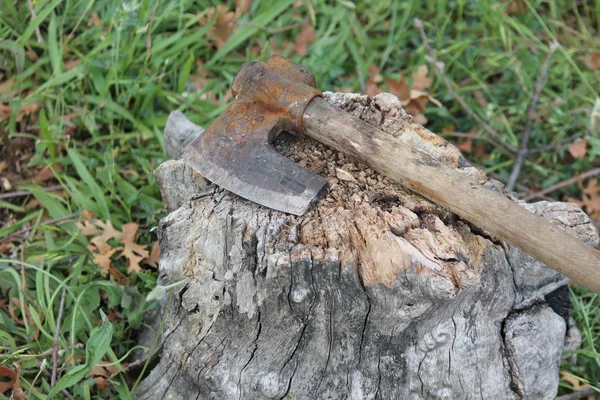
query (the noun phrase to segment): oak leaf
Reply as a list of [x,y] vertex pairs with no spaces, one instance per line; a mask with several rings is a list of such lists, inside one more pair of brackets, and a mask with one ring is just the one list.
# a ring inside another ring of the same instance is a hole
[[572,202],[577,204],[584,209],[589,216],[594,220],[599,221],[600,219],[600,186],[598,186],[598,179],[591,179],[588,183],[587,187],[583,188],[581,200],[579,200],[572,198],[568,198],[568,201]]
[[307,53],[307,47],[315,41],[316,35],[314,27],[310,23],[306,23],[302,25],[300,33],[296,36],[293,48],[295,52],[304,57]]
[[149,257],[145,258],[142,262],[144,264],[150,266],[154,268],[157,268],[160,260],[160,247],[158,241],[153,241],[151,251]]
[[140,262],[144,259],[149,257],[149,253],[145,248],[145,246],[138,245],[135,241],[137,231],[140,225],[133,223],[123,224],[123,231],[122,242],[124,247],[119,257],[125,257],[128,262],[128,269],[129,273],[139,272],[141,271]]
[[579,140],[569,145],[568,150],[571,155],[576,159],[585,157],[586,153],[587,140]]
[[235,12],[229,11],[228,5],[218,5],[220,6],[210,8],[207,12],[205,16],[198,21],[200,25],[206,25],[215,19],[214,23],[208,31],[208,35],[211,41],[218,49],[225,45],[236,28],[236,19]]

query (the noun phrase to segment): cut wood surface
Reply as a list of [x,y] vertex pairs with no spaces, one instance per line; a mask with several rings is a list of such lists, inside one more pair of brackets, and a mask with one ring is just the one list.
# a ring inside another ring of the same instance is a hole
[[[160,310],[168,312],[154,364],[137,391],[139,399],[185,398],[208,399],[449,399],[472,398],[501,399],[553,399],[557,392],[559,363],[564,349],[577,347],[577,332],[563,304],[548,300],[562,290],[562,301],[567,278],[516,248],[499,241],[440,206],[393,182],[364,165],[309,138],[284,136],[274,144],[280,153],[329,180],[330,190],[305,216],[297,217],[266,209],[220,189],[196,175],[184,161],[172,160],[161,165],[155,173],[167,208],[172,211],[159,225],[161,252],[159,285],[167,285],[188,278],[176,291],[167,310],[168,292],[159,299]],[[386,94],[371,98],[351,94],[325,94],[329,102],[393,135],[417,145],[433,158],[508,198],[513,195],[498,182],[489,179],[465,161],[457,149],[429,131],[403,129],[412,120],[404,114],[396,97]],[[589,244],[598,243],[597,233],[587,216],[574,204],[541,202],[529,204],[519,204]],[[176,112],[165,130],[165,136],[182,137],[181,131],[198,132]],[[142,334],[140,343],[149,345],[161,319],[157,315]]]
[[[425,151],[420,151],[418,146],[410,145],[357,118],[349,119],[347,115],[321,98],[316,98],[308,105],[303,118],[307,134],[332,148],[339,149],[359,159],[377,171],[389,177],[453,212],[494,236],[515,246],[600,295],[600,251],[568,234],[563,230],[525,210],[513,201],[486,188],[434,159]],[[400,131],[403,135],[420,137],[419,132],[425,130],[422,126],[406,118],[399,118],[398,123],[405,123]]]

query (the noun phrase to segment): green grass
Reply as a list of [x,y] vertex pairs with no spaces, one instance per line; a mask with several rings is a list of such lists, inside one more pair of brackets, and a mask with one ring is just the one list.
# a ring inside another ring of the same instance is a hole
[[[600,0],[574,3],[566,0],[523,2],[525,11],[511,16],[504,10],[510,2],[480,1],[364,1],[252,1],[250,10],[238,18],[237,27],[223,47],[216,49],[211,39],[217,19],[206,19],[208,9],[217,3],[205,0],[151,1],[33,0],[37,17],[33,20],[25,1],[5,0],[0,11],[0,83],[14,79],[12,92],[0,93],[2,103],[12,105],[12,114],[0,124],[1,155],[10,149],[26,172],[12,182],[16,189],[31,190],[31,196],[1,200],[0,239],[16,234],[0,260],[0,291],[13,309],[9,316],[7,303],[0,308],[0,366],[21,365],[21,384],[29,398],[45,398],[50,393],[51,351],[63,290],[66,296],[59,339],[61,383],[76,398],[128,398],[131,383],[122,371],[134,346],[142,314],[153,304],[144,299],[156,283],[153,269],[130,275],[122,258],[113,264],[127,279],[102,276],[88,248],[90,238],[81,234],[77,224],[84,211],[119,228],[130,221],[140,225],[138,244],[149,244],[157,239],[152,229],[165,214],[152,172],[165,158],[161,135],[169,112],[178,108],[198,124],[206,125],[223,110],[230,82],[243,61],[267,59],[288,42],[294,42],[304,23],[313,24],[317,35],[304,57],[288,49],[284,54],[314,70],[321,90],[348,89],[358,91],[375,66],[384,78],[398,79],[426,64],[427,51],[412,20],[422,19],[430,44],[457,94],[508,143],[518,148],[535,84],[551,41],[556,40],[562,45],[551,57],[547,83],[540,95],[529,143],[530,148],[544,147],[580,134],[588,140],[587,156],[573,160],[565,147],[528,157],[518,183],[538,190],[599,166],[600,142],[594,106],[598,104],[598,72],[585,67],[584,60],[599,49]],[[506,182],[516,157],[485,141],[490,138],[447,90],[439,73],[430,72],[434,79],[430,92],[444,107],[427,106],[428,128],[460,143],[452,133],[476,130],[475,149],[466,157]],[[600,374],[598,297],[578,288],[574,314],[585,339],[576,364],[565,364],[563,370],[598,385]],[[99,391],[85,373],[100,360],[113,363],[116,370],[107,389]],[[43,191],[45,184],[27,179],[45,165],[53,170],[62,191]],[[551,194],[558,200],[580,195],[579,186],[572,185]],[[25,149],[13,147],[16,142],[26,143]],[[36,29],[40,32],[44,43],[38,43]],[[23,283],[20,266],[27,267]],[[34,198],[40,205],[26,207]]]

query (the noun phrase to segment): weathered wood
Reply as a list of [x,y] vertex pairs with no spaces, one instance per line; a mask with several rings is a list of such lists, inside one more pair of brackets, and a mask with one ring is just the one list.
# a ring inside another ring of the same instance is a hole
[[[527,211],[514,202],[486,188],[434,159],[425,151],[418,152],[419,147],[398,139],[357,118],[349,119],[347,114],[319,98],[314,98],[306,109],[303,120],[306,127],[306,134],[327,145],[351,155],[376,170],[453,212],[499,239],[503,240],[517,247],[577,282],[600,294],[600,251],[575,238],[559,228]],[[419,132],[425,129],[410,118],[404,116],[400,121],[405,124],[400,135],[419,137]]]
[[[159,223],[161,254],[159,284],[166,285],[188,277],[189,281],[175,291],[164,329],[156,364],[138,388],[139,399],[185,398],[208,399],[345,399],[514,398],[553,399],[557,390],[559,361],[566,343],[577,342],[577,330],[562,309],[550,307],[545,299],[569,280],[516,248],[496,241],[443,208],[401,187],[353,160],[306,138],[285,138],[275,145],[285,155],[329,180],[330,192],[305,217],[296,217],[269,210],[214,187],[193,173],[183,161],[170,161],[160,166],[156,173],[168,209],[175,210]],[[394,135],[403,112],[397,99],[383,94],[372,100],[363,95],[325,95],[330,102]],[[573,204],[540,202],[531,205],[521,204],[588,243],[597,243],[597,234],[586,215]],[[484,185],[510,197],[505,188],[465,162],[457,149],[425,130],[420,137],[408,137],[436,159],[466,175],[477,177]],[[142,334],[148,344],[153,332],[150,328]],[[161,310],[166,309],[167,294],[160,298]]]

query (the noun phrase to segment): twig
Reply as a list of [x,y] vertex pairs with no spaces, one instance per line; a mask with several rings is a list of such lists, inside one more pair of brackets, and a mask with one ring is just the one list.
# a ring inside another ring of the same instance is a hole
[[563,395],[556,397],[556,400],[575,400],[590,396],[595,394],[596,395],[600,394],[599,390],[594,388],[588,388],[579,391]]
[[533,127],[534,115],[536,109],[539,96],[548,79],[548,70],[551,58],[553,54],[559,46],[558,42],[554,41],[549,45],[549,51],[542,65],[538,78],[537,78],[534,90],[526,116],[526,125],[521,139],[521,143],[517,155],[517,159],[514,165],[510,176],[507,183],[508,190],[513,190],[520,174],[524,162],[529,153],[528,144],[530,135]]
[[64,308],[65,299],[66,295],[66,287],[64,287],[62,292],[56,324],[56,329],[53,341],[52,365],[51,384],[51,388],[55,387],[57,380],[58,360],[59,340],[59,336],[61,327]]
[[[28,196],[32,193],[28,190],[19,190],[15,192],[1,193],[0,194],[0,200],[6,199],[10,199],[14,197],[17,197]],[[47,192],[53,192],[53,191],[62,189],[62,185],[54,185],[46,187],[41,189]]]
[[[31,15],[32,21],[36,19],[36,15],[32,0],[27,0],[28,7]],[[44,41],[41,35],[41,33],[38,25],[35,30],[38,43],[44,43]]]
[[61,392],[66,398],[70,400],[74,400],[74,397],[65,389],[64,388]]
[[[21,263],[21,265],[14,265],[0,266],[0,271],[11,268],[12,269],[19,269],[23,267],[26,269],[30,269],[41,268],[42,264],[40,263],[24,263],[26,264]],[[81,256],[79,255],[74,255],[66,257],[59,259],[49,261],[54,263],[54,266],[63,264],[68,263],[75,260]]]
[[152,44],[151,33],[157,10],[159,1],[157,0],[156,0],[153,8],[150,21],[148,27],[148,33],[147,37],[146,44],[147,53],[150,54],[152,49]]
[[437,135],[444,137],[458,137],[470,139],[475,140],[481,140],[490,144],[495,147],[499,148],[502,153],[508,156],[513,156],[513,153],[504,148],[497,142],[490,138],[483,136],[477,135],[472,133],[454,132],[448,132],[444,133],[440,133]]
[[543,147],[528,150],[528,155],[532,155],[540,153],[546,151],[551,151],[556,150],[565,145],[575,141],[580,138],[584,137],[587,133],[583,132],[574,135],[568,138],[562,140],[556,143],[551,144]]
[[538,192],[532,193],[524,197],[523,200],[526,201],[536,198],[541,197],[547,194],[556,190],[577,182],[585,179],[592,176],[600,174],[600,167],[581,174],[569,179],[551,186],[545,189]]
[[516,153],[517,151],[516,147],[505,141],[501,136],[479,117],[454,90],[451,82],[444,72],[444,63],[438,61],[435,55],[435,52],[429,44],[424,30],[422,21],[419,19],[415,19],[414,24],[419,30],[424,45],[428,51],[430,56],[425,58],[434,65],[443,80],[448,91],[468,114],[480,124],[484,130],[498,141],[501,145],[512,153]]
[[78,212],[46,221],[36,225],[29,227],[23,228],[8,235],[0,240],[0,243],[9,242],[13,238],[17,236],[21,235],[37,228],[43,226],[51,225],[78,217],[81,214]]

